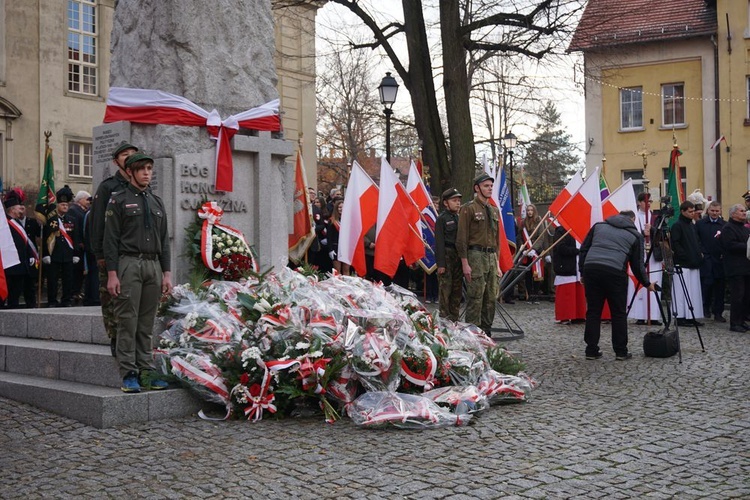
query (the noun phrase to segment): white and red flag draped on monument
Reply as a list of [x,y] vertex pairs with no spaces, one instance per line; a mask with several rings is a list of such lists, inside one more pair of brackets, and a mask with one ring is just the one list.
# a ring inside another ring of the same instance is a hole
[[557,213],[557,220],[565,229],[570,230],[570,233],[579,244],[583,242],[589,230],[594,224],[603,220],[602,215],[602,204],[600,195],[599,178],[599,168],[597,167],[594,172],[589,175],[577,191],[563,208]]
[[232,155],[229,141],[240,128],[265,131],[281,131],[281,123],[279,113],[279,100],[277,99],[255,108],[230,116],[223,120],[214,108],[210,113],[183,97],[157,90],[112,87],[108,95],[104,123],[126,121],[142,124],[152,124],[206,127],[211,138],[217,142],[216,155],[216,170],[215,189],[221,191],[231,192],[233,181]]
[[617,214],[622,211],[631,211],[637,214],[637,202],[632,183],[632,179],[627,179],[602,202],[602,217],[604,219]]
[[356,160],[353,161],[341,215],[338,254],[337,259],[344,263],[351,264],[359,276],[364,277],[367,271],[364,250],[364,237],[368,230],[377,222],[379,190],[377,186]]
[[418,230],[419,212],[417,207],[401,184],[384,156],[381,160],[380,183],[380,190],[378,204],[377,226],[374,264],[375,268],[392,278],[395,274],[402,256],[408,266],[413,264],[425,255],[425,247]]
[[295,168],[295,183],[293,203],[293,226],[288,238],[289,257],[293,262],[298,263],[303,260],[308,248],[312,243],[315,237],[315,233],[312,224],[312,217],[310,205],[308,198],[308,191],[305,170],[301,153],[298,149]]

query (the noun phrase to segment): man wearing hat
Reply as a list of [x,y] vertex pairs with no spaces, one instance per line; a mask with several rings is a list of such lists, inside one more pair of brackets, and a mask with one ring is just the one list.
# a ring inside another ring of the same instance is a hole
[[161,294],[169,292],[171,288],[170,253],[166,214],[162,200],[151,192],[149,186],[153,173],[153,158],[139,152],[129,156],[125,163],[126,172],[130,178],[129,184],[119,191],[113,193],[107,206],[105,217],[103,248],[107,275],[106,285],[113,302],[117,328],[116,337],[116,355],[122,379],[122,391],[130,393],[140,392],[141,388],[162,389],[168,387],[165,382],[155,378],[152,362],[152,333],[155,317]]
[[456,248],[456,239],[458,228],[458,213],[461,207],[462,194],[456,189],[451,188],[442,193],[441,201],[443,208],[435,223],[435,249],[437,269],[439,284],[439,308],[441,316],[445,317],[453,321],[458,321],[460,309],[462,278],[462,272],[461,261],[458,256]]
[[[11,190],[6,195],[4,202],[9,227],[18,255],[19,263],[5,270],[8,292],[6,307],[10,309],[18,308],[20,296],[33,281],[36,268],[38,255],[34,243],[28,236],[19,219],[23,216],[24,205],[16,192]],[[25,306],[29,308],[35,307],[35,303],[27,300]]]
[[110,296],[107,290],[107,277],[103,249],[103,244],[106,207],[112,193],[123,189],[130,182],[125,169],[125,161],[131,155],[139,151],[137,147],[125,141],[121,141],[112,152],[113,162],[117,167],[115,174],[102,181],[97,190],[92,202],[90,212],[88,216],[88,231],[91,242],[91,250],[96,258],[99,282],[99,295],[102,311],[102,316],[106,332],[110,339],[111,351],[113,357],[115,356],[116,342],[116,326],[114,318],[114,312]]
[[[73,273],[73,268],[80,260],[76,253],[81,243],[82,231],[77,227],[73,218],[69,213],[69,206],[73,199],[73,191],[66,185],[56,192],[56,212],[53,212],[48,216],[43,235],[43,262],[46,267],[48,307],[72,307]],[[57,299],[58,285],[62,285],[62,295],[59,303]]]
[[461,261],[463,276],[467,283],[466,313],[465,321],[479,326],[489,335],[495,312],[495,304],[498,293],[498,260],[497,249],[499,233],[499,209],[489,203],[491,197],[494,178],[483,172],[475,178],[473,184],[475,198],[460,209],[456,243],[457,253]]

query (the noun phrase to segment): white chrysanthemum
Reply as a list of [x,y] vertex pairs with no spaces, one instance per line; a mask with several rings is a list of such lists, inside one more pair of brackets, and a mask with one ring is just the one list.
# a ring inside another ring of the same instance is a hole
[[309,354],[310,357],[315,358],[321,357],[323,356],[323,352],[319,350],[317,351],[315,351]]
[[221,258],[221,254],[220,252],[217,252],[214,254],[214,258],[217,259]]
[[222,251],[222,253],[225,255],[229,255],[231,252],[229,248],[227,248]]
[[298,342],[295,347],[295,348],[300,350],[307,349],[310,347],[310,344],[306,342]]
[[224,248],[225,246],[225,245],[222,241],[218,242],[216,246],[220,249]]

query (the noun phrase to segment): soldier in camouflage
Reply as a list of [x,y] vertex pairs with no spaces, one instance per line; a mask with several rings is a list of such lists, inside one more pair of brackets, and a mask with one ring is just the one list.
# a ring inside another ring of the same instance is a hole
[[473,187],[476,197],[470,202],[461,207],[459,214],[458,231],[456,239],[456,249],[461,262],[463,276],[466,281],[467,291],[465,321],[481,327],[487,335],[491,336],[491,327],[495,314],[495,305],[498,293],[498,256],[497,251],[499,232],[499,209],[490,203],[494,179],[488,175],[483,173],[475,178]]
[[125,162],[129,156],[139,151],[137,147],[123,140],[113,151],[113,163],[119,168],[115,174],[102,181],[97,190],[93,200],[88,218],[89,227],[88,228],[91,239],[91,248],[96,259],[99,278],[99,291],[103,320],[107,335],[110,339],[112,357],[116,356],[116,325],[111,297],[107,289],[107,275],[104,256],[103,245],[106,207],[113,192],[122,190],[129,184],[129,178],[125,168]]

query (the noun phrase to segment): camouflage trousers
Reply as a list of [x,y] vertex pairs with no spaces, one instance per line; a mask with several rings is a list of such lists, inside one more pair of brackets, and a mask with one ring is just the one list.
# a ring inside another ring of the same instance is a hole
[[112,301],[112,298],[107,289],[107,283],[108,277],[106,269],[106,265],[97,263],[97,266],[99,278],[99,295],[101,304],[102,316],[105,329],[107,334],[110,339],[116,339],[117,334],[116,329],[117,322],[115,316],[114,305]]
[[467,299],[465,321],[477,325],[486,332],[490,330],[495,314],[496,302],[499,290],[497,269],[498,265],[497,253],[490,253],[474,250],[469,250],[467,256],[468,263],[471,268],[471,281],[467,283]]
[[445,272],[438,275],[439,287],[439,310],[442,317],[455,321],[459,320],[461,298],[462,294],[462,283],[463,283],[461,262],[458,256],[455,248],[445,248],[446,263]]

